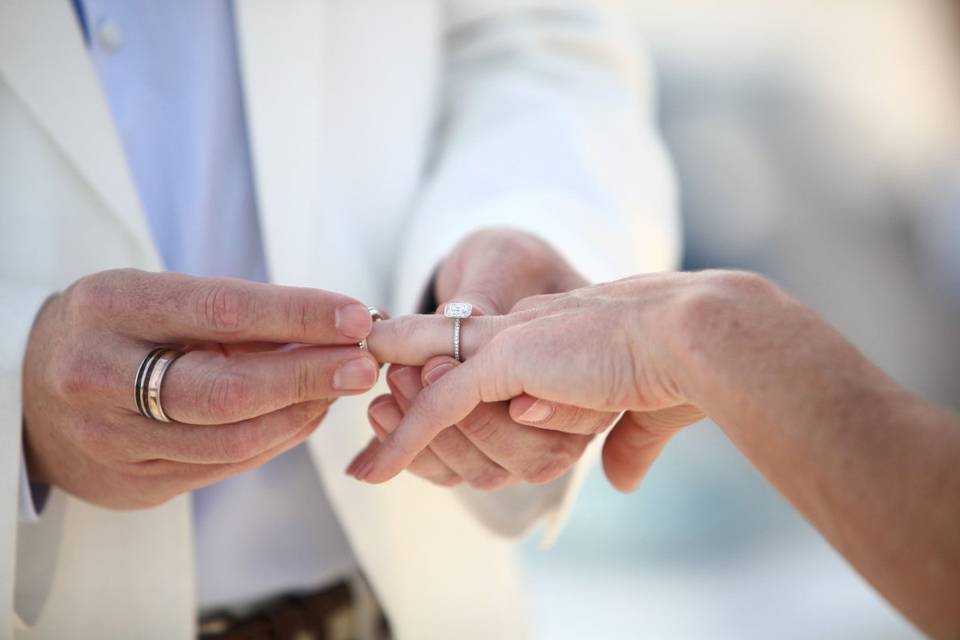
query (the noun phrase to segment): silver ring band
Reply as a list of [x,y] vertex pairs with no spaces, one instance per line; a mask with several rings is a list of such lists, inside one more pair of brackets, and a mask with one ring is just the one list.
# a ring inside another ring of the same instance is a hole
[[147,397],[146,407],[148,412],[152,418],[160,422],[169,423],[173,421],[165,414],[162,406],[161,397],[162,382],[169,368],[177,358],[184,354],[175,350],[166,350],[158,357],[150,375],[147,386]]
[[166,414],[163,409],[161,399],[162,383],[167,372],[174,361],[183,355],[182,351],[165,347],[157,347],[149,352],[140,364],[135,381],[135,398],[138,411],[143,417],[165,423],[174,422]]
[[454,319],[453,342],[453,357],[457,362],[461,362],[461,343],[462,321],[472,316],[473,307],[470,303],[456,302],[450,302],[445,305],[443,313],[445,317]]
[[146,391],[147,381],[158,356],[167,349],[164,347],[159,347],[150,351],[141,362],[136,375],[135,382],[135,401],[137,409],[141,416],[147,418],[152,417],[147,413],[146,402]]
[[[390,318],[387,313],[382,311],[378,308],[374,306],[368,306],[367,308],[371,316],[373,323]],[[358,343],[358,347],[362,350],[367,351],[368,349],[367,339],[365,338]]]
[[460,350],[461,318],[455,318],[454,324],[453,345],[453,350],[454,358],[457,362],[461,362]]

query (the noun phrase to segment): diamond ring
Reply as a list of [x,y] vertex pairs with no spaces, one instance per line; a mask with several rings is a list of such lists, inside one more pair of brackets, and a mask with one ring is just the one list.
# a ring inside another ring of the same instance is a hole
[[460,346],[461,340],[461,321],[472,316],[473,307],[470,303],[458,302],[450,302],[445,305],[443,313],[445,317],[454,319],[453,350],[453,356],[456,361],[461,362]]

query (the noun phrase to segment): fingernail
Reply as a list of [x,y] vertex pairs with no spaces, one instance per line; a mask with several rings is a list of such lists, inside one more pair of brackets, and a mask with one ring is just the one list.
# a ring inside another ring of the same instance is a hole
[[549,402],[541,400],[536,400],[524,413],[519,416],[519,420],[523,422],[539,423],[547,420],[552,417],[555,411],[555,406]]
[[369,416],[369,421],[374,431],[377,436],[378,440],[382,441],[388,434],[385,430],[373,416]]
[[369,406],[369,415],[377,424],[380,428],[385,430],[384,425],[395,425],[403,418],[399,414],[394,403],[386,400],[379,403]]
[[420,376],[417,370],[412,367],[400,367],[392,371],[389,375],[389,380],[400,394],[406,399],[412,399],[418,394],[421,389]]
[[377,369],[369,358],[363,357],[348,361],[340,365],[334,373],[333,382],[333,387],[338,390],[367,390],[375,384],[377,377]]
[[345,470],[346,475],[351,475],[357,478],[357,470],[361,467],[371,454],[371,451],[374,446],[374,442],[372,441],[357,454]]
[[355,473],[356,478],[361,481],[365,481],[367,477],[372,471],[374,467],[374,457],[372,455],[362,463]]
[[430,386],[455,367],[455,365],[451,364],[442,364],[432,369],[424,375],[426,385]]
[[360,457],[359,455],[353,459],[347,467],[344,472],[347,475],[354,476],[355,469],[358,465],[358,461]]
[[370,447],[369,445],[357,454],[346,470],[345,473],[359,480],[362,479],[359,472],[362,468],[365,470],[372,454],[370,452]]
[[359,340],[367,336],[372,326],[372,319],[369,311],[367,307],[358,303],[350,303],[337,309],[335,313],[335,325],[338,331],[343,335],[349,338]]

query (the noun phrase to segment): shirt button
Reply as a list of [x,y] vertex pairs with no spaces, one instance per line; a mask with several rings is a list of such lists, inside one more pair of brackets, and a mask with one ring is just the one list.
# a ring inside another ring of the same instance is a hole
[[103,19],[98,23],[96,31],[98,40],[102,47],[109,51],[113,51],[119,49],[123,44],[123,34],[118,24],[112,20],[108,19]]

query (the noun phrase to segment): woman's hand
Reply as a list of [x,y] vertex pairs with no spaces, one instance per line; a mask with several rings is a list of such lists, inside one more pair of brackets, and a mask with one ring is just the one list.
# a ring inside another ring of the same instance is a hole
[[[347,471],[368,482],[382,482],[394,476],[411,463],[437,433],[463,419],[480,403],[510,400],[509,414],[516,422],[537,428],[593,435],[610,424],[594,421],[585,427],[578,412],[626,412],[613,429],[604,445],[604,467],[611,482],[620,489],[630,489],[640,481],[664,445],[677,430],[702,418],[704,414],[687,400],[683,385],[687,361],[679,356],[687,351],[688,315],[704,297],[721,296],[729,276],[704,273],[642,276],[565,293],[527,298],[505,316],[472,318],[463,324],[465,362],[416,396],[399,428],[361,453]],[[412,316],[378,324],[369,337],[370,350],[382,361],[417,363],[428,355],[449,350],[450,321],[443,318]]]
[[[638,277],[558,295],[530,298],[508,316],[470,319],[464,326],[468,360],[418,395],[400,426],[379,444],[367,448],[349,468],[357,478],[381,483],[401,471],[438,431],[462,418],[481,402],[511,400],[510,413],[519,423],[561,431],[575,431],[562,403],[596,411],[626,411],[604,444],[604,468],[613,485],[626,490],[640,481],[664,445],[677,430],[708,413],[743,454],[888,599],[932,637],[956,638],[960,627],[960,540],[956,533],[960,515],[960,472],[960,417],[902,389],[817,316],[761,277],[732,271]],[[387,358],[415,358],[444,349],[450,328],[409,317],[370,335]]]
[[[521,483],[541,484],[559,478],[581,457],[591,438],[587,435],[534,428],[515,422],[505,401],[478,404],[470,414],[439,432],[407,468],[412,473],[441,486],[453,486],[463,483],[480,490],[495,490]],[[434,293],[439,302],[459,301],[472,304],[474,317],[507,314],[518,301],[536,295],[561,292],[583,286],[587,283],[557,251],[538,238],[522,231],[506,228],[490,228],[473,233],[458,243],[437,269]],[[442,348],[426,355],[447,354],[426,360],[391,366],[386,375],[391,393],[374,398],[368,410],[369,420],[378,438],[383,439],[398,426],[404,415],[421,391],[458,365],[450,355],[450,321],[445,319],[438,331],[447,339]],[[616,414],[558,407],[577,423],[569,425],[582,432],[608,426],[617,418]]]

